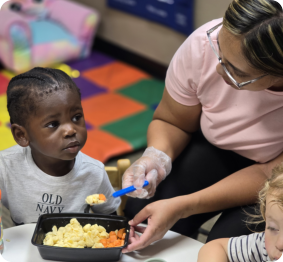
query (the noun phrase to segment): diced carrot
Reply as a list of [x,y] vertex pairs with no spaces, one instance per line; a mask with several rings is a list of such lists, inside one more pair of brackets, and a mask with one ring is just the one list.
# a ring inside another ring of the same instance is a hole
[[123,235],[125,232],[125,228],[123,228],[119,230],[117,235],[118,237],[118,238],[122,239]]
[[111,235],[115,235],[116,237],[116,235],[115,231],[111,231],[109,234],[109,238]]
[[110,237],[110,243],[114,243],[117,239],[117,238],[116,234],[115,236],[113,235],[111,236]]
[[115,247],[121,246],[121,240],[115,240],[113,244],[114,244]]
[[102,243],[104,247],[107,247],[107,239],[100,239],[100,243]]
[[99,200],[103,200],[106,201],[106,198],[104,194],[99,194]]
[[[99,242],[103,244],[104,247],[109,248],[113,247],[124,246],[125,240],[124,240],[126,235],[125,228],[122,228],[122,229],[114,231],[110,231],[109,236],[108,238],[104,239],[100,239],[100,241]],[[116,234],[117,231],[117,236]]]

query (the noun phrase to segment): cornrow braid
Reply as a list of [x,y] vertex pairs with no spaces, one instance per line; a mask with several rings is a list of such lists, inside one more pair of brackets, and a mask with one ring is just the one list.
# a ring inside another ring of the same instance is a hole
[[54,80],[56,80],[58,83],[58,81],[57,77],[58,78],[56,71],[54,69],[48,68],[37,67],[36,69],[39,71],[41,71],[44,75],[44,72],[48,72],[50,76],[51,75],[52,75]]
[[19,75],[17,76],[16,76],[13,78],[12,79],[10,82],[10,84],[14,82],[15,81],[27,78],[31,79],[29,78],[34,78],[44,82],[45,80],[39,76],[31,75]]
[[81,94],[79,89],[73,81],[67,74],[60,70],[56,69],[36,67],[28,72],[18,75],[11,79],[8,86],[7,91],[7,106],[10,117],[11,124],[16,123],[20,125],[25,126],[27,122],[29,115],[36,113],[37,103],[41,100],[55,92],[61,90],[68,89],[77,92],[81,98]]

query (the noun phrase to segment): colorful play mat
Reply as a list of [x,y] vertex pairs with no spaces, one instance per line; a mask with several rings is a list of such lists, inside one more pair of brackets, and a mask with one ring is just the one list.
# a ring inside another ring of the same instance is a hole
[[[151,120],[155,109],[161,99],[164,88],[164,82],[158,80],[138,69],[100,53],[94,52],[86,59],[54,66],[61,69],[70,75],[80,89],[82,94],[82,101],[88,133],[88,140],[82,151],[88,155],[105,163],[109,158],[133,151],[141,148],[146,147],[146,134],[148,126]],[[0,73],[0,150],[3,150],[16,144],[10,132],[9,116],[6,107],[6,89],[9,81],[14,75],[8,71],[2,70]]]

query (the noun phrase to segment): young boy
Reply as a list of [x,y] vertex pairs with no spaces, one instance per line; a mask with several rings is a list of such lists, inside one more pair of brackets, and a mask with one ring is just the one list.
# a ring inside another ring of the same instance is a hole
[[36,68],[13,78],[9,83],[7,93],[8,104],[7,105],[10,116],[11,130],[14,138],[18,145],[0,152],[0,188],[2,192],[2,203],[10,210],[12,219],[16,225],[27,223],[36,222],[40,215],[46,213],[83,212],[83,206],[88,195],[99,193],[106,195],[107,202],[96,206],[97,212],[110,214],[116,211],[120,203],[120,198],[115,199],[111,196],[114,190],[105,171],[102,163],[80,152],[87,140],[87,133],[81,101],[80,91],[70,77],[60,70],[45,68]]

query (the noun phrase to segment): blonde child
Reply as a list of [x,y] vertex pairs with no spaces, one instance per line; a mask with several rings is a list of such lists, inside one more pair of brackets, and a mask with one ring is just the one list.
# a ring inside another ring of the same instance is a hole
[[106,203],[97,206],[96,212],[109,214],[116,211],[120,203],[120,199],[115,199],[111,196],[114,190],[105,171],[102,163],[84,154],[80,151],[86,143],[87,135],[80,91],[76,85],[68,75],[59,70],[47,68],[35,68],[10,80],[7,91],[7,107],[10,115],[11,129],[14,138],[18,145],[9,148],[0,152],[0,188],[2,192],[2,202],[10,210],[12,219],[15,224],[37,222],[39,215],[49,213],[82,212],[86,196],[93,194],[100,193],[105,195],[108,200]]
[[261,262],[278,260],[281,256],[283,251],[283,161],[280,165],[273,169],[273,176],[267,181],[262,189],[259,193],[259,197],[260,215],[257,217],[262,219],[258,223],[265,221],[266,225],[264,232],[237,237],[218,239],[205,244],[201,249],[198,256],[198,262],[224,262],[228,261],[233,262]]

